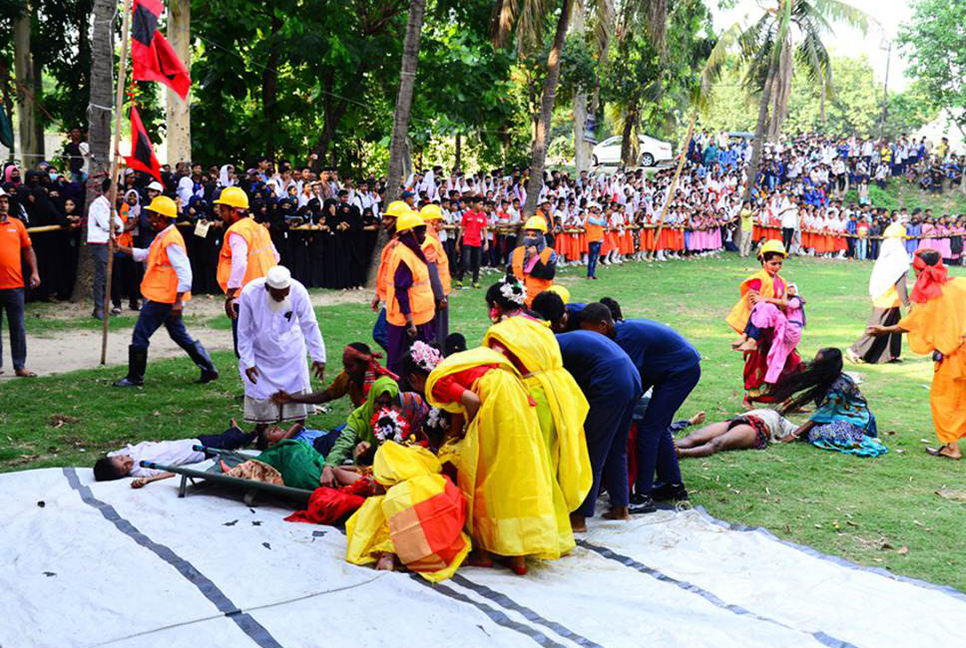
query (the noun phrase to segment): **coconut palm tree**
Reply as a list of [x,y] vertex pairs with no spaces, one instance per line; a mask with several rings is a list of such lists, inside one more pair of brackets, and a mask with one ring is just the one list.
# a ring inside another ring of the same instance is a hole
[[866,31],[871,20],[865,13],[840,0],[772,0],[772,4],[764,6],[761,14],[738,35],[739,59],[748,66],[744,84],[760,95],[752,158],[749,166],[745,197],[750,197],[756,185],[762,146],[766,133],[772,141],[778,138],[786,113],[795,65],[806,71],[809,82],[820,86],[822,98],[831,88],[831,68],[829,55],[821,37],[832,31],[832,23],[845,24]]

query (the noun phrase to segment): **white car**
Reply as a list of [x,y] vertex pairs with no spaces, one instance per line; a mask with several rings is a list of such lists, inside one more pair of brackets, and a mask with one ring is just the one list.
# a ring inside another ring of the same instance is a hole
[[[673,156],[670,144],[645,135],[639,135],[640,159],[640,166],[649,167],[664,162],[672,160]],[[613,136],[597,144],[593,149],[593,166],[606,165],[620,165],[622,136]]]

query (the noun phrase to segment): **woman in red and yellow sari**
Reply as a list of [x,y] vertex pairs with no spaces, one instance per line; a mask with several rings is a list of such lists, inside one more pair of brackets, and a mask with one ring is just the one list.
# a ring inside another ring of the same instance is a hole
[[963,458],[957,441],[966,435],[966,278],[950,278],[938,250],[925,248],[917,251],[912,262],[918,279],[911,295],[912,310],[896,324],[891,326],[870,326],[866,333],[875,337],[895,333],[907,333],[911,351],[920,354],[932,354],[935,362],[930,398],[934,429],[942,447],[925,449],[931,455],[956,460]]
[[[560,535],[554,503],[554,479],[546,446],[542,437],[536,404],[529,396],[518,371],[504,355],[486,347],[450,355],[434,369],[426,381],[425,392],[430,404],[456,415],[451,430],[456,435],[440,449],[440,459],[456,466],[458,486],[468,501],[466,527],[475,547],[470,564],[485,566],[492,564],[491,553],[506,557],[512,570],[519,574],[526,573],[525,556],[553,559],[560,557]],[[461,438],[458,423],[461,416],[466,422]]]
[[[786,293],[787,286],[784,280],[778,275],[788,254],[780,241],[768,240],[757,254],[763,269],[742,282],[740,289],[740,298],[725,321],[739,334],[744,334],[748,325],[752,307],[761,301],[781,305]],[[745,404],[749,407],[753,401],[769,402],[767,397],[762,397],[763,387],[768,368],[767,359],[772,343],[773,333],[771,329],[763,329],[757,343],[757,348],[743,353],[745,362],[743,374],[745,393]],[[795,350],[788,355],[783,371],[777,381],[778,384],[789,374],[798,370],[802,360]]]
[[517,282],[504,279],[490,287],[486,295],[490,319],[494,322],[485,335],[483,346],[494,349],[506,357],[519,372],[529,395],[535,402],[541,433],[548,452],[549,468],[553,479],[553,498],[559,538],[559,552],[564,554],[572,550],[575,545],[569,514],[581,505],[593,483],[593,474],[583,427],[589,408],[586,398],[571,374],[564,368],[560,348],[555,336],[545,321],[533,318],[523,310],[524,288]]

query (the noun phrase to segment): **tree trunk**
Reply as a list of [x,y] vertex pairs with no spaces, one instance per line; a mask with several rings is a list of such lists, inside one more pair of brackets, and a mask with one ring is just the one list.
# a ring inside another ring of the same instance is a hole
[[264,122],[268,135],[268,148],[267,155],[274,159],[275,153],[275,135],[277,124],[276,114],[277,102],[279,50],[278,44],[274,42],[277,37],[277,33],[281,28],[281,19],[272,12],[270,32],[269,54],[262,75],[262,111]]
[[524,209],[524,219],[534,215],[541,190],[543,186],[543,180],[551,121],[560,74],[560,59],[573,9],[574,0],[565,0],[557,24],[554,40],[548,56],[547,75],[544,85],[540,114],[532,147],[530,177],[527,186],[527,194]]
[[750,200],[756,186],[762,147],[768,120],[769,106],[771,102],[771,92],[777,72],[777,64],[776,57],[772,56],[765,84],[759,102],[759,111],[756,126],[752,157],[747,171],[748,175],[743,200]]
[[[178,95],[168,88],[165,92],[166,110],[167,163],[173,167],[179,162],[191,162],[190,97],[183,101]],[[190,71],[190,0],[170,0],[168,4],[169,11],[166,35],[175,52]]]
[[[674,196],[693,136],[699,112],[695,109],[692,114],[686,134],[679,151],[679,160],[670,186],[668,190],[661,208],[658,223],[658,227],[654,238],[655,242],[659,240],[663,229],[667,211],[672,198]],[[655,249],[650,252],[651,256],[656,256],[657,250],[655,244]]]
[[14,58],[17,92],[18,129],[20,138],[20,154],[25,168],[32,168],[44,155],[43,129],[39,119],[37,102],[40,85],[34,60],[31,50],[31,28],[33,9],[29,2],[25,5],[23,13],[14,21]]
[[455,152],[454,171],[458,172],[461,170],[462,160],[462,140],[461,133],[457,132],[455,136]]
[[[394,113],[390,147],[390,155],[388,176],[384,200],[386,206],[398,197],[408,148],[407,143],[413,91],[418,64],[420,39],[426,3],[426,0],[411,0],[401,62],[400,81]],[[371,261],[378,258],[387,241],[385,229],[380,228],[370,263],[367,285],[374,286],[379,265]]]
[[[577,92],[573,98],[574,126],[573,131],[574,135],[575,165],[577,173],[588,170],[591,164],[592,148],[585,138],[588,110],[588,98],[586,92]],[[584,6],[578,5],[574,10],[574,19],[573,30],[575,35],[578,39],[583,38],[586,28],[586,18]]]
[[783,43],[777,72],[774,77],[771,95],[773,105],[768,126],[768,141],[774,143],[778,141],[784,120],[787,115],[787,108],[789,99],[794,68],[792,58],[790,36]]
[[[95,0],[93,8],[93,32],[91,40],[91,61],[89,121],[88,137],[91,158],[86,191],[86,204],[88,209],[97,195],[97,189],[109,172],[110,158],[111,124],[113,100],[113,67],[114,57],[113,34],[113,18],[117,5],[113,0]],[[72,298],[75,303],[89,297],[93,267],[86,243],[86,228],[81,234],[78,266]]]
[[628,168],[638,165],[640,156],[639,151],[640,147],[637,135],[638,108],[636,103],[633,103],[626,108],[622,133],[621,150],[621,162],[623,166]]

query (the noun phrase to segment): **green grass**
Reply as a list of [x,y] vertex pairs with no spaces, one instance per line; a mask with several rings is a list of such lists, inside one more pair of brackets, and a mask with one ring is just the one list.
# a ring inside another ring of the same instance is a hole
[[[870,202],[873,207],[883,207],[891,211],[905,207],[910,213],[917,208],[922,210],[931,209],[933,216],[954,215],[966,214],[966,197],[958,187],[954,188],[945,187],[943,194],[935,194],[924,192],[915,185],[910,184],[902,180],[893,179],[889,181],[885,189],[881,189],[875,184],[870,185]],[[851,203],[859,204],[857,191],[854,187],[847,192],[843,202],[847,205]]]
[[[879,459],[865,459],[819,450],[805,444],[778,445],[763,451],[734,452],[682,463],[692,500],[720,519],[768,528],[778,536],[856,561],[966,590],[966,555],[949,550],[966,537],[962,522],[966,504],[938,496],[937,491],[965,494],[964,464],[942,461],[925,455],[921,439],[934,440],[928,405],[928,387],[932,371],[930,361],[907,354],[905,364],[855,368],[866,379],[862,387],[877,417],[881,436],[891,451]],[[191,383],[197,372],[187,358],[150,362],[144,389],[115,390],[108,383],[124,372],[119,369],[97,369],[27,381],[3,381],[0,386],[4,406],[0,415],[0,471],[48,466],[91,465],[97,454],[135,440],[185,437],[222,430],[230,416],[241,416],[241,386],[231,352],[214,355],[224,375],[217,383],[204,386]],[[559,281],[570,287],[574,300],[587,301],[610,295],[620,301],[627,316],[643,316],[669,323],[693,341],[704,357],[702,381],[679,413],[682,418],[704,409],[712,421],[731,417],[740,407],[741,359],[727,344],[734,336],[722,320],[735,300],[739,281],[756,268],[730,254],[722,258],[601,268],[601,282],[587,282],[578,268],[562,270]],[[808,302],[808,326],[800,350],[808,358],[823,346],[847,347],[862,330],[870,306],[865,292],[872,264],[792,258],[783,274],[797,282]],[[341,345],[354,340],[369,340],[373,314],[361,302],[318,309],[334,373]],[[468,290],[453,294],[451,328],[464,332],[471,344],[481,338],[487,323],[482,290]],[[343,421],[348,408],[343,404],[309,422],[325,428]]]

